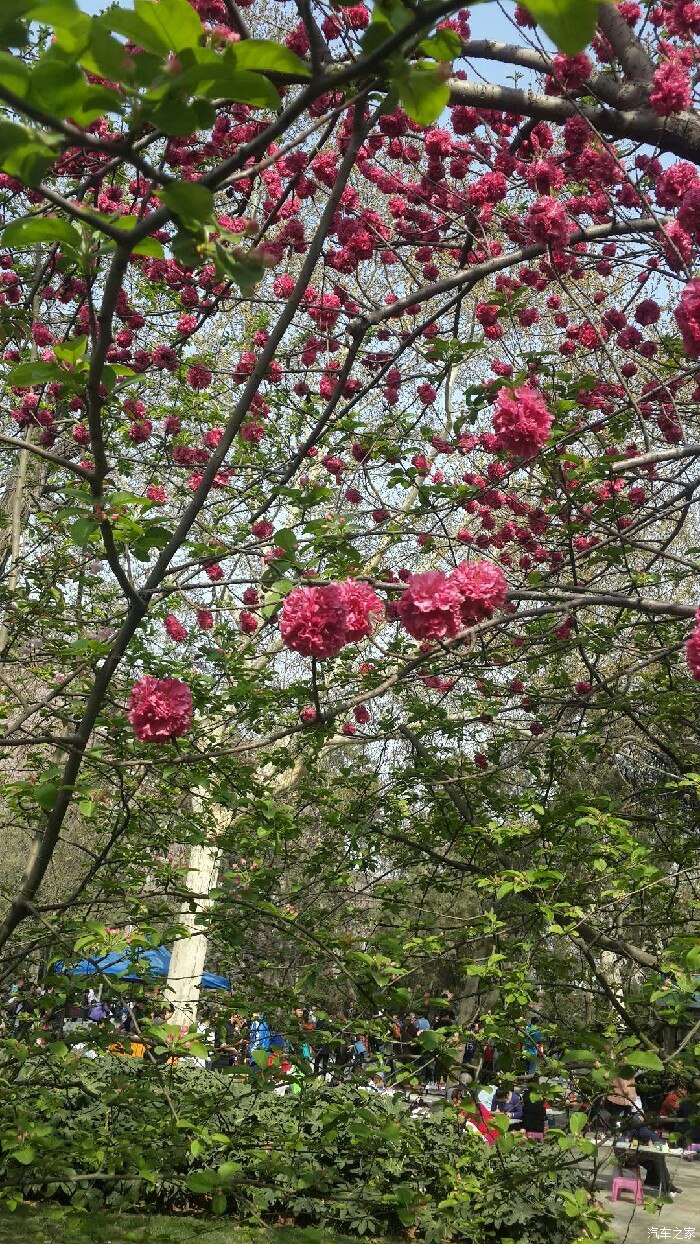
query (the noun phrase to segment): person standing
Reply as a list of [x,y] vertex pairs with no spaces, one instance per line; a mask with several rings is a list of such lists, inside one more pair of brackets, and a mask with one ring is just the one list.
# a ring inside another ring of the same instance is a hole
[[248,1046],[249,1058],[248,1060],[251,1065],[257,1065],[254,1055],[258,1050],[263,1050],[269,1053],[271,1046],[271,1030],[262,1013],[256,1013],[250,1025],[249,1032]]
[[525,1039],[523,1045],[526,1064],[526,1074],[533,1075],[537,1073],[539,1061],[543,1054],[543,1036],[537,1027],[535,1017],[531,1016],[525,1028]]

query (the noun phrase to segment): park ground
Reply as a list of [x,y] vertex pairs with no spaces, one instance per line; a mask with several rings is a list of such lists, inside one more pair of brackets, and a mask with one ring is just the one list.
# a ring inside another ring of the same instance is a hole
[[609,1178],[605,1180],[605,1186],[600,1195],[601,1202],[605,1208],[612,1211],[618,1239],[625,1244],[650,1244],[657,1240],[692,1240],[700,1244],[700,1162],[688,1163],[678,1157],[668,1157],[668,1164],[673,1182],[683,1190],[671,1201],[664,1203],[659,1212],[648,1212],[655,1202],[650,1202],[643,1206],[635,1207],[628,1193],[626,1200],[611,1204],[609,1200]]
[[[243,1228],[226,1220],[195,1218],[182,1216],[90,1215],[89,1231],[69,1230],[54,1217],[50,1209],[21,1209],[13,1213],[0,1215],[0,1244],[357,1244],[357,1240],[318,1232],[263,1228],[259,1231]],[[644,1206],[635,1206],[627,1193],[625,1199],[614,1204],[610,1203],[610,1174],[601,1171],[598,1194],[601,1204],[613,1214],[613,1226],[620,1244],[650,1244],[657,1240],[693,1240],[700,1244],[700,1162],[688,1163],[672,1156],[668,1161],[672,1179],[683,1191],[672,1200],[661,1205],[647,1200]]]

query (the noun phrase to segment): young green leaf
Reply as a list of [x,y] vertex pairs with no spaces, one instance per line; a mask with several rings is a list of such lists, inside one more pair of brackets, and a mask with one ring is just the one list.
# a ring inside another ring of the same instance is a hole
[[524,5],[560,50],[569,55],[575,55],[580,52],[589,44],[595,33],[597,23],[598,5],[597,0],[524,0]]
[[37,216],[13,221],[2,232],[2,245],[7,248],[19,250],[33,248],[36,244],[57,242],[78,251],[81,245],[81,236],[77,229],[64,219],[53,216]]

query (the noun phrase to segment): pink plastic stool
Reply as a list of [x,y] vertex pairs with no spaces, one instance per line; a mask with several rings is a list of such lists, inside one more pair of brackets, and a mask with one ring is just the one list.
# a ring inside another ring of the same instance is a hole
[[612,1180],[611,1201],[616,1202],[620,1197],[620,1193],[624,1190],[628,1190],[634,1192],[635,1196],[635,1204],[642,1204],[644,1199],[643,1188],[641,1180],[635,1177],[617,1177]]
[[542,1141],[544,1140],[544,1132],[533,1132],[529,1131],[525,1133],[528,1139]]

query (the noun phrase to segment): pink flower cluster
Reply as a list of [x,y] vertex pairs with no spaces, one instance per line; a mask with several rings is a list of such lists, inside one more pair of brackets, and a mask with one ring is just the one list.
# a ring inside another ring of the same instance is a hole
[[695,680],[700,681],[700,609],[696,614],[696,623],[686,643],[686,654],[687,664]]
[[493,421],[495,437],[495,448],[523,458],[532,456],[546,443],[554,419],[540,393],[527,384],[512,391],[504,387],[498,393]]
[[280,615],[280,631],[287,647],[303,655],[321,659],[336,656],[346,644],[356,642],[368,636],[383,613],[383,605],[376,593],[366,584],[351,579],[343,583],[294,589],[286,598]]
[[492,616],[495,609],[504,606],[507,592],[507,582],[501,569],[487,559],[470,563],[462,561],[449,576],[436,570],[410,576],[408,587],[398,601],[398,614],[405,629],[416,639],[427,641],[454,637],[463,629]]
[[535,202],[526,215],[525,224],[530,237],[533,241],[553,247],[561,247],[569,241],[570,227],[566,211],[562,203],[553,197],[545,196]]
[[147,675],[137,681],[131,689],[129,719],[137,738],[144,742],[164,743],[184,735],[190,727],[193,713],[193,703],[190,687],[179,679],[167,677],[162,679]]
[[652,81],[652,89],[649,97],[651,106],[657,114],[663,117],[679,113],[691,106],[692,94],[688,70],[678,56],[674,56],[655,70]]
[[696,278],[689,281],[684,288],[680,303],[674,313],[682,337],[683,345],[686,354],[691,357],[700,357],[700,279]]

